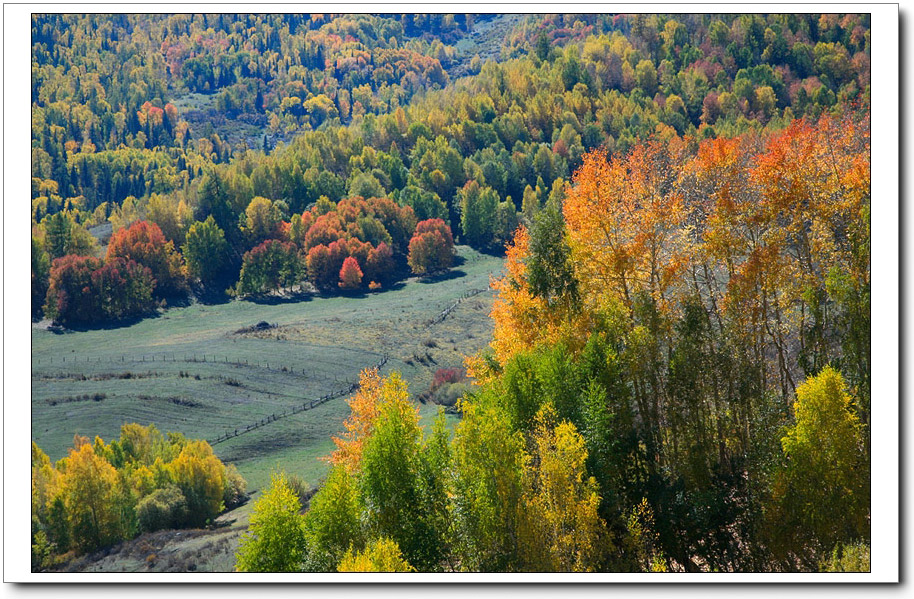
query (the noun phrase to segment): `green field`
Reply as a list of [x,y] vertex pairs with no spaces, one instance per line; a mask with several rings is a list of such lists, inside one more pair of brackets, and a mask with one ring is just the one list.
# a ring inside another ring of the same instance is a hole
[[[213,440],[225,433],[277,417],[265,425],[213,446],[219,458],[236,464],[254,490],[268,481],[271,470],[282,468],[315,485],[328,468],[322,458],[334,448],[330,436],[338,434],[349,411],[344,396],[291,416],[293,408],[357,382],[360,369],[377,364],[385,353],[390,357],[381,372],[401,371],[414,396],[427,389],[437,368],[460,366],[464,356],[478,351],[491,340],[491,290],[464,300],[441,322],[429,325],[429,321],[469,290],[486,288],[491,275],[501,272],[502,260],[460,246],[458,264],[448,275],[437,280],[408,279],[385,291],[354,297],[311,297],[303,300],[237,301],[214,305],[197,304],[165,310],[158,316],[128,326],[82,331],[54,332],[37,323],[32,329],[32,439],[55,460],[65,455],[75,434],[113,439],[124,422],[154,423],[162,431],[180,431],[189,437]],[[431,421],[438,407],[426,404],[419,407],[425,424]],[[262,320],[273,326],[263,330],[249,330]]]

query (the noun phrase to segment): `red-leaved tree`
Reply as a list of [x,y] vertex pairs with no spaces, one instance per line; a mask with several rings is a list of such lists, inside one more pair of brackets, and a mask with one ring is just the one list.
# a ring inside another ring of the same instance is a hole
[[163,297],[180,293],[186,290],[186,278],[182,257],[175,249],[173,242],[167,241],[158,225],[147,221],[138,221],[129,227],[120,230],[112,236],[107,251],[106,260],[110,261],[114,258],[122,258],[133,261],[149,268],[156,281],[156,295]]
[[68,255],[54,261],[51,271],[45,313],[56,322],[63,324],[87,324],[139,314],[154,308],[153,292],[156,283],[150,269],[131,260],[116,257],[104,262],[98,258]]
[[341,289],[350,290],[358,289],[361,285],[363,274],[356,259],[352,257],[347,257],[344,261],[339,274],[340,281],[339,285]]
[[421,275],[444,270],[450,267],[453,259],[453,238],[450,229],[442,219],[429,219],[418,223],[409,245],[408,263],[414,273]]

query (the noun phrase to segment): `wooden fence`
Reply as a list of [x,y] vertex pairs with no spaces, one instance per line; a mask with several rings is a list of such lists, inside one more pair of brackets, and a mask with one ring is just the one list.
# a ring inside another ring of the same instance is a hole
[[482,289],[472,289],[465,292],[464,294],[431,320],[427,321],[427,326],[432,326],[441,322],[446,319],[449,314],[464,300],[484,292],[488,290],[488,288],[484,288]]
[[[216,438],[208,441],[210,445],[214,445],[262,427],[270,423],[314,408],[338,397],[354,393],[359,387],[359,383],[352,383],[347,387],[336,391],[316,399],[307,400],[300,405],[294,406],[293,408],[269,415],[256,422],[228,431]],[[379,370],[388,362],[388,356],[386,353],[376,366]]]

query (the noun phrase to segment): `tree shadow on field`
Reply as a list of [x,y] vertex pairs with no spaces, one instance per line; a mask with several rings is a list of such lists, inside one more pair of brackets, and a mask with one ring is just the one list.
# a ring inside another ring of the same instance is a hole
[[164,298],[164,308],[169,309],[174,308],[187,307],[193,304],[194,300],[193,296],[189,292],[188,294],[180,295],[168,296]]
[[502,258],[506,257],[506,246],[496,246],[477,250],[480,254],[492,257]]
[[82,332],[106,330],[113,330],[130,327],[144,320],[158,318],[162,316],[162,312],[156,311],[116,320],[93,323],[72,323],[65,325],[59,325],[53,324],[46,329],[55,334],[65,334],[77,332]]
[[311,292],[297,292],[292,294],[276,295],[248,296],[241,300],[261,305],[279,305],[308,302],[312,301],[314,294]]
[[423,284],[432,284],[444,281],[451,280],[463,277],[467,274],[465,271],[457,269],[450,269],[450,270],[426,276],[419,279],[419,282]]
[[392,291],[396,291],[406,287],[406,283],[403,279],[391,282],[384,283],[381,288],[374,290],[369,290],[361,289],[353,291],[333,290],[327,290],[321,293],[321,297],[326,298],[340,297],[355,298],[363,298],[374,295],[381,294]]
[[200,289],[195,295],[198,302],[204,305],[219,305],[229,303],[233,298],[223,290],[210,290]]
[[349,298],[360,299],[365,298],[367,294],[364,289],[344,290],[341,289],[338,293],[333,294],[333,296],[338,297],[344,297]]

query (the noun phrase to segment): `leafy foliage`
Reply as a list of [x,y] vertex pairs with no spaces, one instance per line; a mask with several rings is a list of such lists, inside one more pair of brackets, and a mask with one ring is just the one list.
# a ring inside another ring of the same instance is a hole
[[784,465],[776,471],[772,489],[772,502],[768,523],[773,539],[775,555],[782,556],[794,555],[805,561],[824,555],[839,543],[867,535],[869,528],[869,487],[861,424],[854,410],[842,374],[827,366],[819,375],[810,378],[797,388],[794,406],[795,424],[787,429],[781,440],[784,454]]
[[221,279],[228,261],[228,255],[229,247],[225,239],[224,233],[215,222],[212,216],[208,216],[205,221],[192,224],[187,232],[185,244],[182,248],[183,254],[187,264],[188,273],[193,277],[199,279],[204,286],[210,287]]
[[[868,205],[866,114],[848,114],[841,118],[821,117],[816,123],[798,122],[776,134],[697,142],[678,138],[647,142],[625,155],[587,154],[563,200],[564,232],[533,251],[530,235],[521,229],[508,251],[507,275],[496,283],[494,362],[471,361],[472,369],[501,401],[514,427],[528,430],[537,411],[551,401],[560,414],[582,428],[602,497],[601,514],[615,534],[625,539],[625,514],[644,497],[656,518],[656,544],[633,566],[651,568],[653,554],[664,555],[672,568],[697,569],[696,559],[719,569],[812,567],[837,543],[866,538],[867,507],[865,425],[869,402],[832,399],[855,424],[844,433],[843,416],[815,426],[809,408],[795,409],[796,427],[824,426],[843,439],[826,460],[851,473],[847,481],[806,489],[801,482],[840,474],[801,475],[828,452],[811,445],[806,450],[794,427],[784,439],[785,465],[772,470],[777,424],[790,425],[786,408],[793,396],[814,406],[811,396],[843,398],[829,363],[840,365],[861,382],[862,337],[842,333],[868,326],[856,302],[867,302],[868,268],[855,260],[866,253],[864,216]],[[550,288],[543,266],[564,269],[579,297],[574,302],[562,286]],[[621,554],[609,557],[608,567],[632,568],[631,551],[622,546]],[[830,380],[828,391],[794,383],[817,375]],[[729,531],[735,525],[741,528],[741,547]],[[868,399],[868,387],[860,384],[859,397]]]
[[446,270],[450,267],[453,259],[454,245],[453,238],[450,230],[442,219],[429,219],[418,223],[414,234],[409,245],[408,263],[413,273],[421,275]]
[[339,285],[341,289],[349,290],[358,289],[362,283],[363,274],[355,258],[350,256],[345,258],[339,274]]
[[302,269],[300,257],[298,250],[292,243],[275,240],[267,240],[244,255],[242,263],[242,268],[237,288],[238,294],[261,294],[283,288],[290,288],[301,280]]
[[[54,466],[36,444],[32,443],[32,511],[36,534],[41,531],[48,544],[38,543],[43,562],[48,561],[50,553],[63,554],[72,549],[79,553],[91,551],[134,536],[140,532],[176,527],[198,526],[215,517],[222,509],[222,500],[225,487],[225,468],[205,441],[186,440],[182,435],[169,434],[167,439],[152,425],[125,424],[118,439],[106,445],[98,436],[92,444],[88,438],[76,436],[69,454]],[[235,483],[243,488],[243,481]]]
[[121,318],[144,313],[154,307],[152,294],[156,283],[149,268],[117,257],[105,263],[96,258],[68,255],[53,262],[50,273],[50,278],[44,311],[48,317],[60,323],[75,324],[91,323],[103,320]]
[[[245,253],[271,239],[295,244],[306,259],[315,247],[338,242],[331,259],[309,271],[310,282],[324,291],[336,290],[344,258],[355,257],[368,284],[406,274],[408,247],[417,222],[394,209],[408,209],[416,220],[439,218],[452,227],[460,242],[500,253],[521,222],[532,228],[534,215],[596,148],[624,156],[654,135],[657,143],[642,158],[649,163],[665,142],[676,137],[707,140],[782,128],[796,118],[838,114],[869,102],[869,17],[865,15],[530,15],[505,31],[499,59],[465,64],[454,46],[490,15],[162,15],[108,19],[76,15],[36,15],[32,23],[32,212],[35,234],[52,260],[69,254],[92,255],[95,242],[85,227],[110,222],[117,234],[143,220],[156,224],[204,286],[235,286]],[[229,248],[211,238],[215,271],[206,270],[198,249],[183,245],[191,226],[212,216]],[[166,271],[132,254],[118,253],[152,269],[158,298],[184,291],[173,264]],[[852,284],[845,294],[847,308],[862,316],[861,288]],[[849,335],[860,373],[865,363],[861,333]],[[384,243],[392,257],[370,267],[365,260]],[[534,255],[560,246],[534,233]],[[542,262],[531,263],[534,286],[541,294]],[[672,219],[681,216],[675,196],[665,197]],[[566,274],[557,260],[553,279]],[[676,268],[656,275],[675,277]]]
[[176,486],[172,485],[167,487],[155,490],[138,502],[136,509],[138,524],[143,531],[150,532],[162,529],[177,528],[183,525],[187,520],[187,502],[181,490]]
[[585,466],[587,455],[584,439],[567,420],[556,424],[556,414],[551,405],[547,404],[539,411],[532,436],[534,447],[532,456],[533,467],[525,470],[525,489],[523,501],[526,507],[520,528],[521,546],[525,568],[550,572],[577,572],[594,570],[601,562],[600,552],[605,540],[604,523],[597,513],[600,500],[595,479],[587,476]]
[[395,541],[386,538],[382,538],[369,543],[365,550],[356,554],[349,552],[345,555],[338,568],[338,572],[409,572],[416,571],[404,559]]
[[251,518],[248,532],[243,536],[237,553],[236,570],[242,572],[283,572],[298,571],[304,559],[306,547],[304,521],[298,513],[301,507],[298,499],[286,480],[284,473],[271,476],[271,485],[255,503]]
[[121,258],[128,261],[133,261],[149,269],[156,282],[156,293],[159,297],[177,293],[185,288],[183,259],[175,250],[173,242],[167,241],[157,224],[139,220],[128,228],[122,229],[113,235],[109,243],[105,260],[110,263],[114,258]]
[[[400,376],[364,373],[328,476],[303,519],[281,481],[263,510],[290,526],[252,530],[243,561],[245,569],[522,571],[527,570],[696,570],[855,569],[868,562],[870,363],[869,15],[555,15],[529,15],[504,33],[498,59],[463,61],[454,48],[484,15],[61,15],[36,15],[32,22],[32,303],[61,323],[90,323],[142,313],[183,286],[182,260],[205,287],[231,286],[243,296],[309,284],[324,292],[377,287],[407,273],[426,274],[450,267],[454,237],[480,250],[506,252],[505,275],[496,281],[492,351],[466,362],[478,385],[457,404],[462,419],[451,441],[440,419],[425,439]],[[33,560],[40,568],[52,551],[87,550],[181,515],[199,524],[244,491],[205,445],[126,426],[118,442],[82,442],[58,469],[33,447]],[[108,223],[115,229],[106,259],[99,261],[89,228]],[[294,533],[293,552],[278,557],[281,534]],[[93,509],[76,504],[92,493]],[[216,108],[185,108],[208,101]]]

